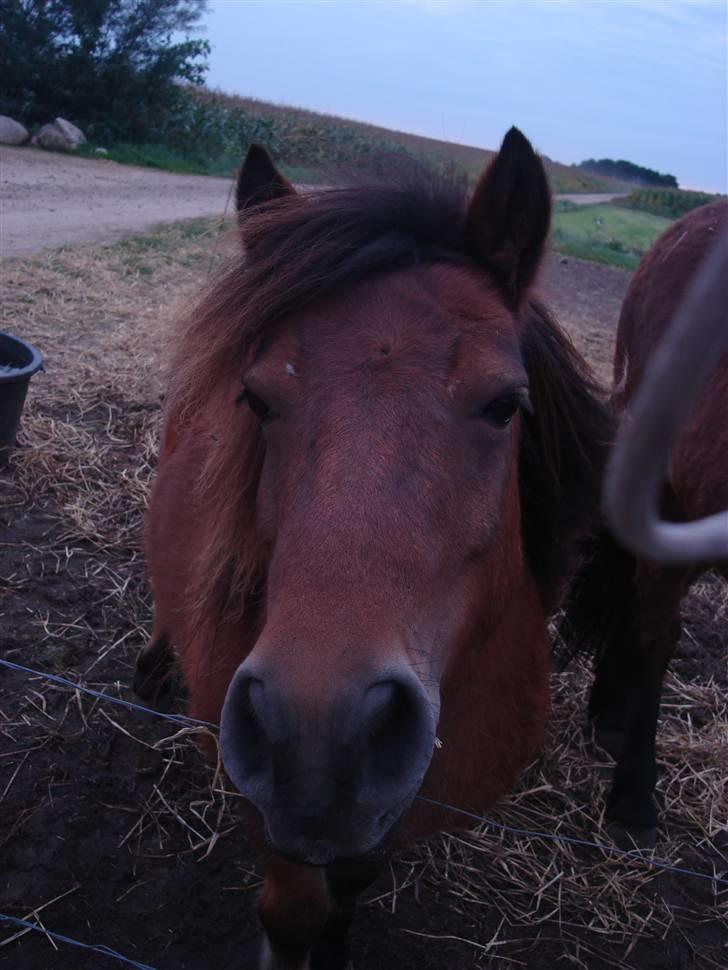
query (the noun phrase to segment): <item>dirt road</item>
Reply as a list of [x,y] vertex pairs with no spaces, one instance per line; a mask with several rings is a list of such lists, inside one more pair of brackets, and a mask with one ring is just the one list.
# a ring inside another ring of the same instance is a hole
[[223,216],[231,184],[228,179],[181,175],[33,149],[2,146],[0,150],[0,255],[8,258],[77,242],[110,241],[145,230],[158,223],[187,218]]
[[579,194],[571,193],[569,194],[560,194],[555,196],[556,200],[569,201],[579,205],[590,205],[609,202],[617,198],[625,198],[629,193],[595,193],[587,194],[581,193]]
[[[201,176],[188,176],[34,149],[0,146],[0,257],[11,257],[80,242],[111,241],[146,230],[156,224],[188,218],[222,216],[228,200],[231,180]],[[557,195],[583,205],[609,201],[615,195]]]

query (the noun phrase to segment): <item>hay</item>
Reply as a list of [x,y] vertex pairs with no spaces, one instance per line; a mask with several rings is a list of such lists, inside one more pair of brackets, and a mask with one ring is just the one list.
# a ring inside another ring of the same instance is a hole
[[[430,842],[424,854],[418,847],[404,857],[409,882],[423,879],[441,885],[444,880],[451,899],[471,905],[496,907],[511,937],[527,931],[532,943],[534,926],[552,932],[555,924],[568,952],[574,955],[587,939],[595,955],[621,952],[623,961],[641,936],[660,937],[705,921],[728,921],[728,890],[713,883],[691,884],[690,877],[657,872],[644,865],[590,849],[498,832],[485,825],[468,833],[444,835]],[[728,876],[728,777],[726,755],[728,736],[728,705],[725,688],[712,683],[687,684],[671,673],[667,678],[658,749],[661,777],[656,790],[664,826],[654,856],[680,866]],[[582,727],[591,672],[582,664],[572,669],[553,678],[553,708],[545,750],[523,776],[517,788],[489,815],[494,821],[514,827],[579,838],[607,845],[615,844],[602,816],[612,761],[596,756]],[[377,904],[388,905],[389,897],[379,895]]]
[[[89,686],[121,696],[149,626],[150,598],[141,556],[140,529],[155,463],[162,389],[161,363],[166,325],[210,269],[210,238],[217,239],[220,227],[197,223],[170,227],[148,237],[108,247],[84,247],[2,264],[0,272],[4,293],[0,326],[33,342],[46,354],[47,375],[34,378],[22,422],[21,447],[13,457],[12,474],[0,476],[0,500],[11,515],[25,508],[41,512],[42,527],[9,544],[0,535],[0,550],[12,552],[13,570],[5,575],[0,610],[7,614],[14,596],[36,602],[26,620],[32,630],[33,656],[17,656],[18,661],[67,675],[83,674]],[[494,907],[500,915],[498,931],[488,940],[410,930],[436,943],[457,940],[473,948],[474,959],[526,966],[535,941],[559,938],[567,961],[588,968],[595,959],[616,967],[626,966],[637,940],[686,937],[696,925],[728,919],[728,892],[586,849],[482,829],[442,836],[404,851],[392,862],[389,887],[371,892],[367,904],[395,911],[404,893],[416,898],[423,886],[434,887],[455,915]],[[219,765],[208,767],[195,746],[195,729],[182,729],[167,738],[164,724],[141,723],[87,698],[42,682],[25,681],[12,705],[7,694],[0,705],[1,766],[11,765],[0,790],[0,805],[24,782],[33,758],[64,731],[93,732],[102,721],[129,744],[143,747],[150,778],[144,804],[105,805],[129,816],[119,849],[177,855],[181,833],[188,853],[201,861],[236,829],[235,794],[226,789]],[[679,671],[668,676],[659,735],[659,799],[664,826],[656,854],[688,868],[728,872],[728,678],[682,680]],[[546,748],[492,817],[510,825],[611,843],[602,814],[610,764],[591,748],[583,730],[589,671],[578,666],[554,677],[553,711]],[[686,604],[684,649],[700,652],[707,636],[724,637],[728,606],[726,587],[710,577],[696,586]],[[84,605],[68,610],[54,583],[64,574],[95,590],[92,617]],[[0,843],[21,838],[30,815],[22,812]],[[250,870],[229,892],[250,891],[260,884],[260,875]],[[214,263],[223,260],[227,245],[215,243]],[[704,951],[697,962],[718,966]]]

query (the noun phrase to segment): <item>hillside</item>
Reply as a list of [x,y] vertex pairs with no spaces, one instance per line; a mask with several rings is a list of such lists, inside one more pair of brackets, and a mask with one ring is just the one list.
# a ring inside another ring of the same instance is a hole
[[[440,166],[454,165],[466,174],[472,183],[496,151],[480,148],[390,129],[363,122],[291,106],[279,105],[251,98],[228,94],[218,90],[190,89],[193,99],[215,113],[222,111],[238,113],[256,124],[259,139],[265,143],[267,134],[272,142],[270,146],[275,154],[277,146],[284,149],[282,160],[292,168],[296,177],[315,181],[316,170],[332,161],[331,155],[352,152],[348,162],[355,162],[359,155],[367,154],[367,145],[373,150],[403,148]],[[618,179],[595,175],[577,166],[565,165],[543,157],[555,193],[600,193],[630,191],[634,186]]]

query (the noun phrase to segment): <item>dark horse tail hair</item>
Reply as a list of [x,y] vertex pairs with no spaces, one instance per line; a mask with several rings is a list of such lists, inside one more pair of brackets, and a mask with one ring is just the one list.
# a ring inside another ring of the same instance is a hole
[[625,618],[634,615],[637,605],[637,591],[635,582],[636,558],[618,543],[603,524],[598,532],[582,544],[582,565],[573,580],[556,621],[556,633],[553,643],[553,659],[556,670],[562,670],[578,655],[586,656],[598,661],[612,642],[623,634]]

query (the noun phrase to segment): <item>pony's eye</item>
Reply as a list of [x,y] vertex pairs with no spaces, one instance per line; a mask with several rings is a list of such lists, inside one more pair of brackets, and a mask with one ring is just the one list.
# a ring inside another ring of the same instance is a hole
[[275,412],[271,409],[267,403],[248,389],[245,389],[238,399],[238,401],[245,401],[252,412],[263,425],[276,416]]
[[510,394],[496,399],[481,409],[480,416],[486,419],[494,426],[499,428],[503,428],[507,427],[518,410],[522,400],[516,394]]

